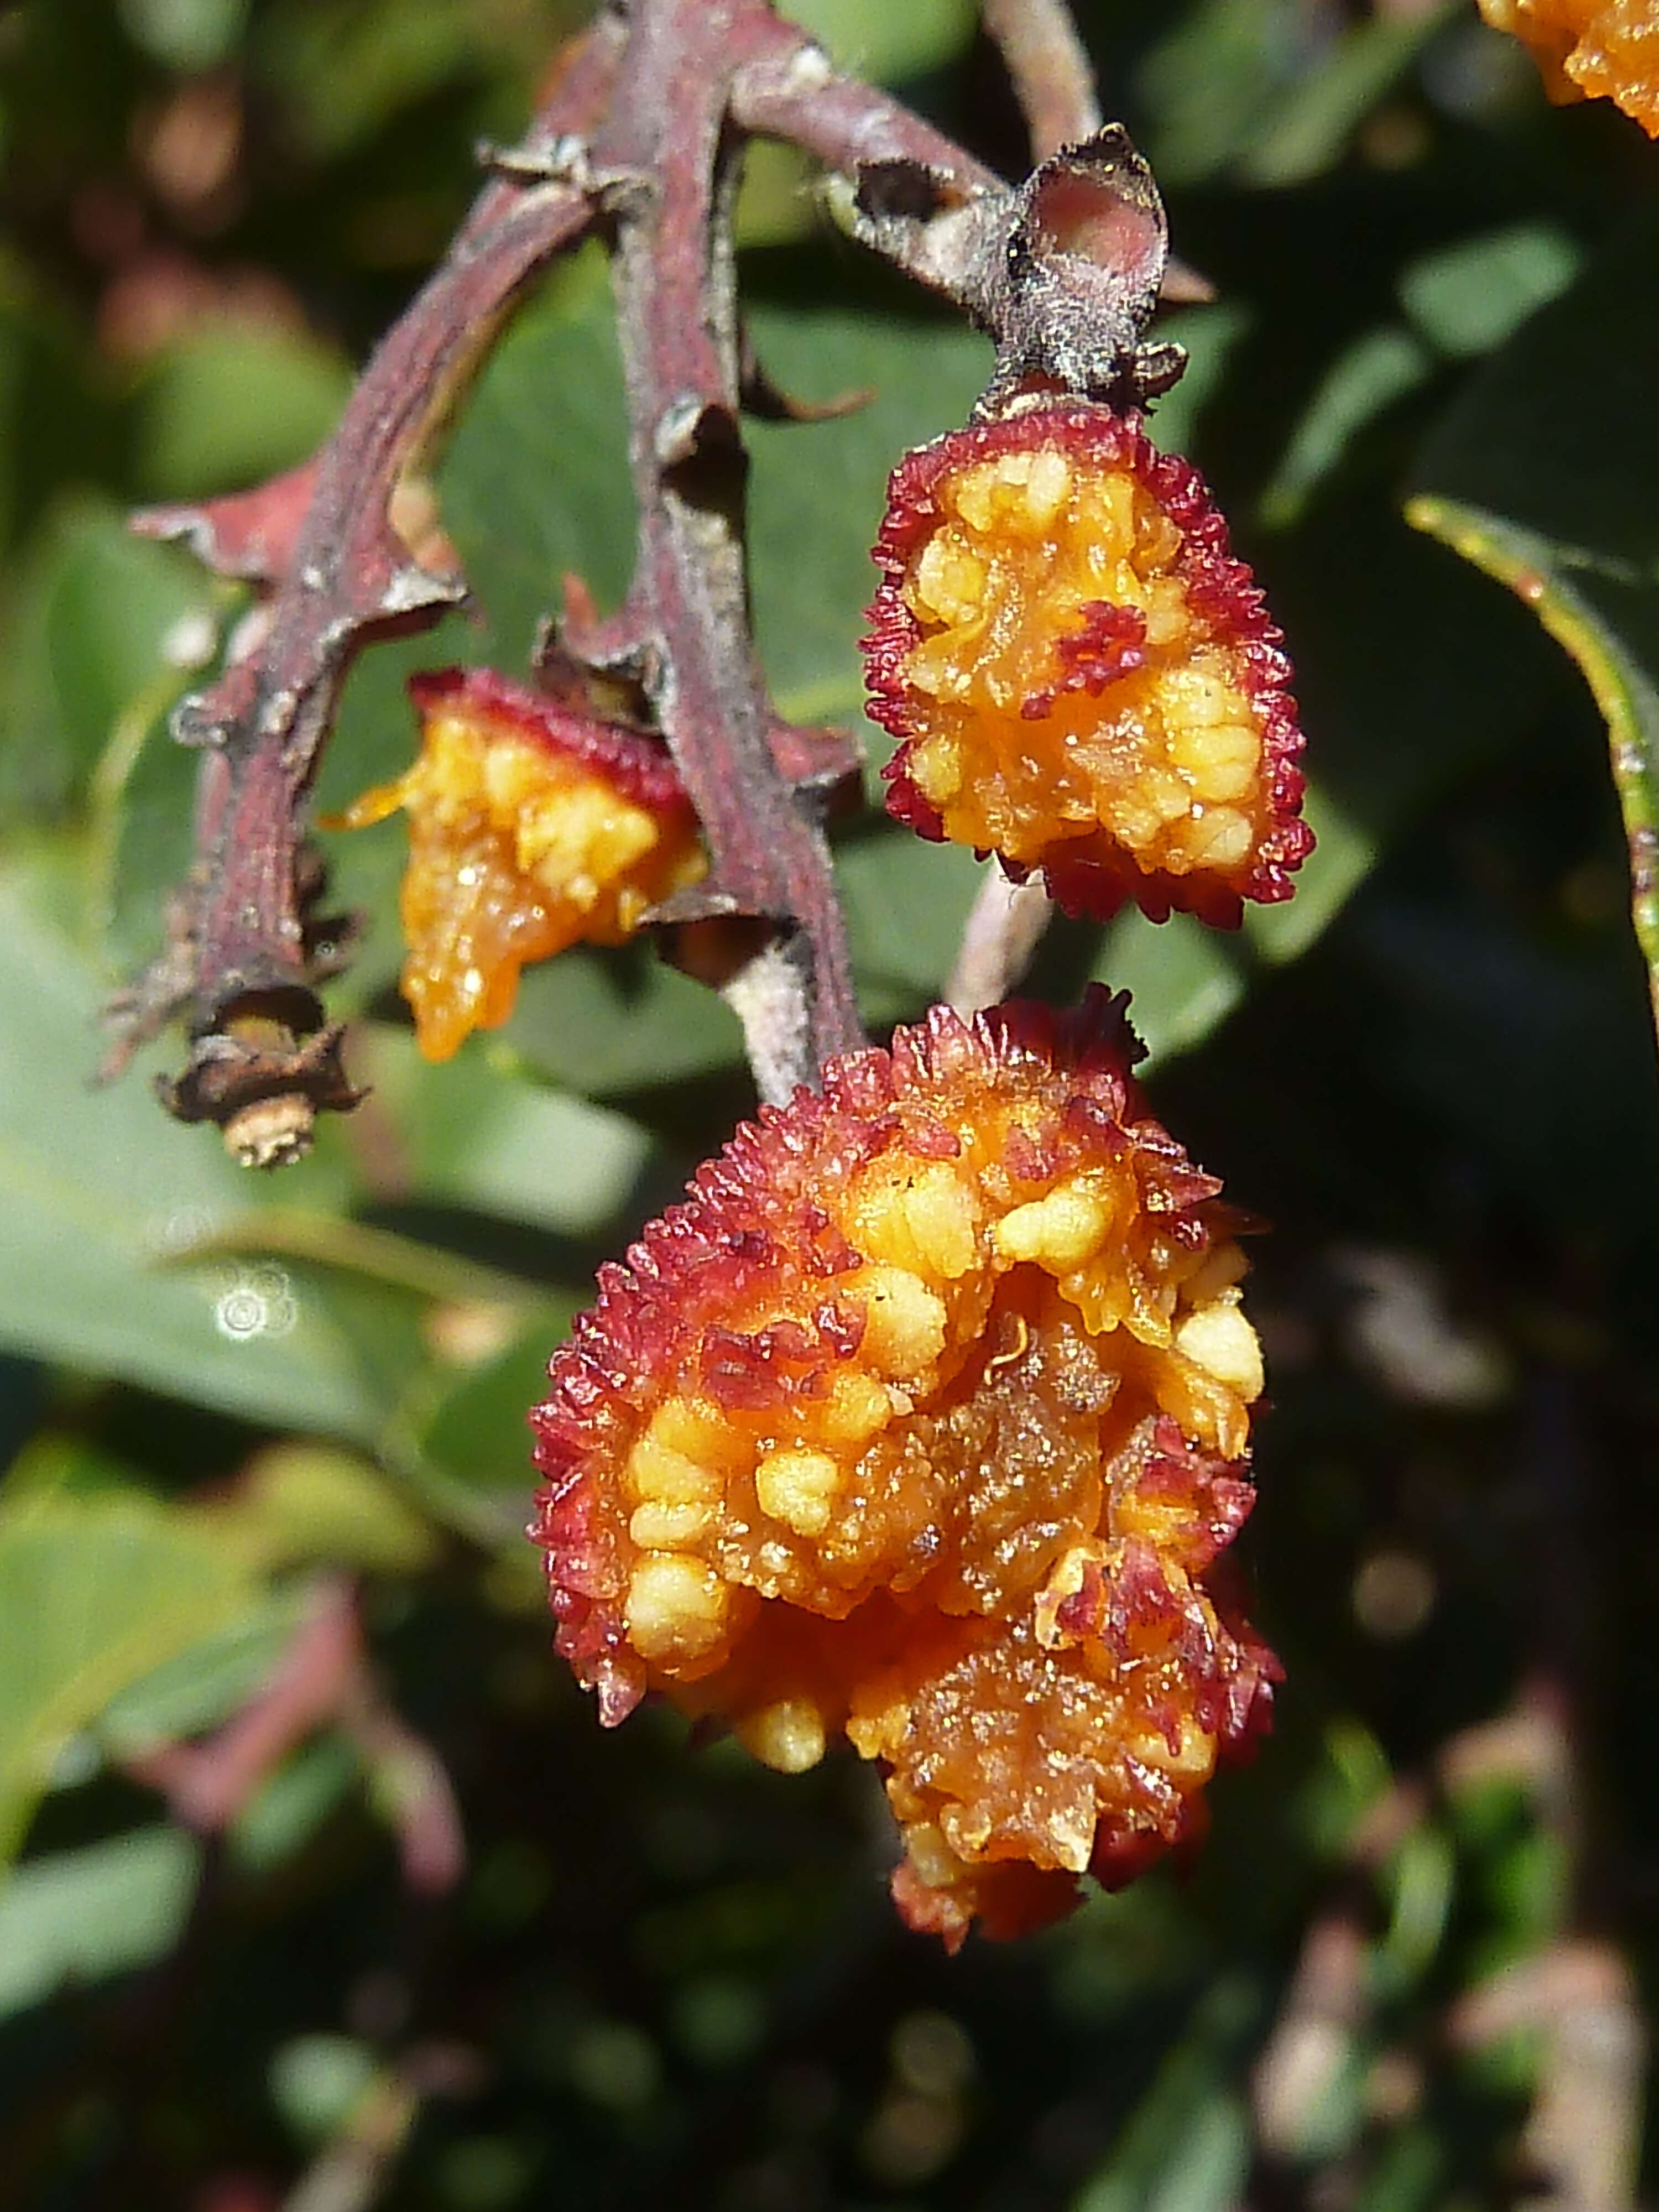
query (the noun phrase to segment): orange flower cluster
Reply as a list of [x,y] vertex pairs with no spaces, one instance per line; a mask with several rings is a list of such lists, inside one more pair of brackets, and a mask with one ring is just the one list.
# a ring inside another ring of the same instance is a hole
[[1488,23],[1518,38],[1534,56],[1550,99],[1560,103],[1595,97],[1607,97],[1637,121],[1650,137],[1659,137],[1659,17],[1650,0],[1479,0],[1480,13]]
[[707,866],[690,802],[664,747],[645,735],[576,713],[489,671],[452,669],[415,676],[409,689],[423,722],[422,755],[398,780],[366,793],[330,826],[362,828],[404,808],[410,817],[410,856],[399,905],[408,951],[401,987],[414,1012],[420,1049],[429,1060],[449,1059],[473,1028],[498,1026],[511,1015],[522,967],[583,941],[617,945],[632,934],[648,909],[703,875]]
[[1213,1567],[1249,1512],[1248,1411],[1262,1387],[1259,1346],[1240,1306],[1237,1218],[1149,1113],[1128,1072],[1136,1050],[1118,1000],[1095,988],[1076,1014],[1015,1004],[967,1024],[942,1008],[893,1042],[830,1063],[823,1087],[745,1127],[599,1285],[599,1300],[551,1361],[550,1396],[532,1414],[544,1487],[532,1533],[545,1548],[560,1648],[614,1725],[653,1689],[693,1715],[724,1717],[757,1758],[789,1772],[811,1767],[837,1732],[882,1766],[905,1847],[893,1890],[905,1919],[957,1945],[975,1917],[993,1936],[1018,1934],[1069,1911],[1083,1873],[1116,1885],[1198,1828],[1204,1783],[1266,1723],[1277,1663],[1216,1588]]
[[1136,414],[1120,416],[1097,404],[1042,402],[912,451],[895,471],[875,558],[884,573],[865,642],[872,715],[902,741],[888,767],[890,811],[925,836],[995,853],[1015,879],[1041,869],[1051,895],[1068,911],[1104,920],[1131,899],[1155,921],[1180,908],[1219,926],[1237,926],[1243,900],[1282,901],[1314,840],[1300,816],[1300,739],[1280,639],[1247,568],[1231,556],[1225,524],[1191,465],[1153,449]]

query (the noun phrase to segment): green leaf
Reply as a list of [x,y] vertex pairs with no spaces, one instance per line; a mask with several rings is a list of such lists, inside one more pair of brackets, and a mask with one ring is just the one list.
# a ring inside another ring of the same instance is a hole
[[325,1562],[392,1575],[413,1573],[431,1562],[437,1548],[428,1520],[412,1508],[404,1495],[372,1463],[353,1454],[324,1445],[295,1443],[274,1446],[258,1455],[241,1475],[232,1495],[202,1511],[224,1526],[229,1537],[272,1568],[303,1562]]
[[890,85],[939,66],[964,47],[972,34],[977,12],[969,0],[909,0],[900,9],[884,0],[792,0],[787,15],[820,40],[836,65],[870,80]]
[[1149,54],[1138,73],[1137,88],[1153,121],[1146,150],[1165,188],[1200,181],[1224,167],[1251,137],[1279,88],[1294,80],[1303,50],[1302,12],[1285,0],[1202,0]]
[[118,0],[118,10],[124,27],[146,52],[166,67],[184,73],[204,72],[225,60],[234,51],[244,31],[249,0]]
[[174,663],[182,640],[193,646],[211,604],[210,586],[193,562],[175,550],[134,538],[119,513],[95,496],[76,494],[60,501],[32,539],[6,611],[0,657],[0,802],[8,818],[57,814],[81,794],[132,705],[162,684],[169,699],[179,681]]
[[362,1765],[352,1745],[338,1731],[328,1731],[300,1746],[263,1784],[234,1819],[228,1836],[230,1856],[238,1866],[257,1873],[280,1866],[301,1850],[362,1779]]
[[1277,905],[1254,905],[1247,908],[1243,930],[1252,953],[1273,966],[1297,958],[1319,938],[1380,857],[1377,840],[1323,783],[1310,779],[1302,811],[1317,838],[1315,850],[1297,872],[1293,898]]
[[179,1829],[156,1827],[131,1832],[82,1849],[44,1855],[16,1869],[0,1893],[0,2019],[42,2002],[66,1986],[83,1985],[148,1965],[171,1951],[183,1932],[199,1872],[200,1847]]
[[[0,1200],[6,1210],[6,1234],[0,1241],[0,1346],[136,1381],[250,1417],[372,1440],[384,1420],[395,1376],[377,1375],[366,1358],[368,1316],[343,1309],[341,1286],[263,1264],[256,1255],[166,1265],[267,1194],[198,1129],[179,1127],[159,1111],[136,1073],[109,1089],[91,1089],[99,986],[53,912],[73,893],[61,866],[0,873],[0,1017],[9,1044],[0,1060]],[[327,1150],[289,1174],[283,1198],[338,1203],[337,1157]]]
[[1108,2159],[1074,2201],[1073,2212],[1220,2212],[1236,2203],[1249,2164],[1251,2132],[1243,2097],[1229,2081],[1258,2024],[1261,2008],[1258,1993],[1243,1980],[1214,1982]]
[[314,339],[269,324],[254,328],[228,325],[200,328],[170,348],[150,370],[138,398],[135,456],[139,489],[152,499],[204,497],[254,483],[304,461],[331,430],[351,387],[351,370],[342,357]]
[[[1471,381],[1419,453],[1407,517],[1516,592],[1582,669],[1607,726],[1613,772],[1630,848],[1634,927],[1659,1020],[1659,539],[1651,490],[1659,476],[1659,418],[1652,402],[1659,370],[1659,222],[1650,214],[1559,300],[1534,316]],[[1586,361],[1595,363],[1594,404],[1571,405],[1563,398],[1583,381]]]
[[1194,444],[1201,414],[1223,382],[1234,349],[1251,328],[1250,313],[1232,303],[1218,303],[1181,309],[1161,315],[1156,325],[1157,337],[1182,344],[1189,356],[1184,374],[1172,391],[1156,402],[1148,419],[1148,431],[1154,443],[1164,453],[1184,453]]
[[283,100],[285,125],[313,160],[343,155],[412,105],[438,91],[477,55],[480,31],[469,0],[356,0],[350,5],[290,7],[262,10],[252,47],[257,72]]
[[1407,518],[1516,593],[1580,667],[1608,729],[1611,764],[1631,857],[1632,927],[1648,969],[1656,1022],[1659,1024],[1659,594],[1652,580],[1621,563],[1597,572],[1597,556],[1587,548],[1567,546],[1461,502],[1423,493],[1407,502]]
[[527,1419],[530,1409],[546,1396],[548,1358],[568,1329],[570,1313],[532,1325],[505,1351],[452,1387],[437,1403],[418,1440],[421,1451],[442,1476],[469,1492],[512,1500],[514,1533],[521,1523],[521,1505],[533,1484]]
[[753,424],[747,432],[753,459],[750,519],[755,626],[767,673],[787,713],[805,720],[855,715],[864,689],[856,647],[876,579],[870,552],[884,509],[888,476],[907,449],[961,423],[990,374],[988,342],[953,324],[757,304],[750,324],[759,357],[779,385],[804,398],[823,401],[844,392],[870,391],[870,402],[851,414],[818,423]]
[[941,995],[984,872],[968,848],[926,843],[908,830],[888,825],[844,842],[836,854],[836,874],[847,920],[854,974],[864,1018],[873,1025],[915,1018]]
[[1430,2206],[1445,2203],[1446,2146],[1432,2125],[1422,2121],[1402,2127],[1380,2150],[1373,2172],[1354,2198],[1355,2212],[1427,2212]]
[[270,1680],[302,1619],[307,1598],[303,1585],[295,1584],[258,1600],[222,1632],[196,1644],[117,1692],[92,1724],[95,1741],[110,1759],[118,1760],[143,1756],[162,1746],[212,1729],[240,1710]]
[[611,954],[580,947],[526,972],[516,1011],[503,1036],[520,1065],[580,1094],[600,1098],[648,1091],[693,1076],[741,1065],[742,1033],[735,1017],[716,994],[658,960],[647,945],[637,945]]
[[1240,174],[1250,183],[1282,187],[1305,182],[1331,167],[1342,156],[1356,129],[1408,69],[1450,13],[1449,0],[1377,15],[1346,28],[1271,110],[1240,164]]
[[1407,330],[1390,325],[1365,333],[1341,352],[1318,384],[1261,498],[1259,514],[1265,527],[1281,528],[1296,522],[1317,486],[1339,465],[1356,436],[1395,403],[1427,380],[1434,367],[1429,350]]
[[301,2140],[319,2142],[344,2125],[374,2077],[374,2056],[367,2044],[343,2035],[318,2033],[298,2038],[283,2045],[273,2056],[269,2071],[271,2097],[286,2122]]
[[378,1023],[367,1028],[362,1055],[364,1073],[407,1136],[409,1185],[414,1200],[465,1206],[569,1237],[593,1237],[616,1222],[653,1156],[652,1139],[633,1121],[574,1096],[544,1088],[526,1079],[511,1051],[488,1037],[477,1039],[452,1061],[437,1067],[421,1058],[411,1031]]
[[1147,1048],[1146,1070],[1196,1048],[1243,1000],[1257,963],[1277,966],[1298,957],[1319,938],[1375,862],[1377,849],[1371,837],[1322,787],[1310,784],[1304,811],[1320,842],[1296,878],[1296,895],[1282,905],[1248,907],[1240,936],[1208,929],[1188,915],[1176,915],[1156,926],[1132,910],[1119,916],[1104,932],[1091,973],[1111,988],[1133,992],[1132,1024]]
[[220,1632],[256,1604],[259,1593],[249,1559],[199,1516],[161,1505],[138,1492],[81,1498],[47,1494],[0,1505],[0,1860],[14,1850],[61,1748],[122,1690],[198,1642]]
[[1571,283],[1582,263],[1582,252],[1568,234],[1553,222],[1528,222],[1464,239],[1411,264],[1401,275],[1398,289],[1401,305],[1420,333],[1447,355],[1458,358],[1480,355],[1505,342],[1533,313],[1555,298]]
[[1380,15],[1329,36],[1329,21],[1283,0],[1206,0],[1154,49],[1139,70],[1139,88],[1155,118],[1149,151],[1164,186],[1196,183],[1228,170],[1251,185],[1280,186],[1305,183],[1340,161],[1356,129],[1408,69],[1449,13],[1448,3]]
[[1196,1048],[1243,998],[1247,981],[1237,953],[1226,934],[1210,930],[1189,915],[1176,914],[1156,926],[1132,909],[1118,916],[1105,930],[1092,975],[1111,988],[1132,992],[1131,1023],[1147,1050],[1145,1068]]
[[517,669],[526,664],[539,619],[559,607],[563,574],[576,573],[603,606],[619,603],[631,574],[635,529],[614,309],[604,255],[591,248],[563,266],[508,329],[466,404],[436,479],[442,514],[490,627],[483,638],[472,631],[463,656]]

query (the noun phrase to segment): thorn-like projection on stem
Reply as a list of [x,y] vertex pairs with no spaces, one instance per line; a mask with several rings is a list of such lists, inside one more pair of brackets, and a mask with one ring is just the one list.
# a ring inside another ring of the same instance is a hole
[[[336,433],[310,464],[252,493],[141,519],[258,594],[217,682],[179,705],[174,733],[202,751],[195,866],[169,907],[167,945],[148,975],[111,1006],[114,1066],[179,1014],[191,1029],[189,1064],[162,1093],[173,1111],[225,1127],[238,1158],[272,1164],[301,1149],[302,1111],[273,1134],[271,1099],[301,1098],[313,1114],[354,1103],[319,992],[348,934],[317,915],[322,877],[304,841],[311,788],[349,666],[366,643],[425,628],[465,593],[428,488],[431,449],[520,298],[548,262],[597,229],[612,249],[641,529],[636,574],[623,609],[601,621],[579,592],[538,654],[537,674],[557,699],[626,690],[625,713],[667,740],[699,817],[713,862],[707,885],[657,911],[665,948],[718,981],[742,1016],[763,1094],[781,1098],[860,1039],[844,932],[823,835],[826,813],[857,784],[854,750],[842,733],[790,726],[765,696],[750,629],[744,571],[743,410],[801,417],[759,371],[738,319],[731,219],[745,138],[791,142],[840,180],[846,222],[866,245],[983,323],[998,345],[990,410],[1035,386],[1127,403],[1164,389],[1180,370],[1179,351],[1145,337],[1167,264],[1164,215],[1145,165],[1116,125],[1091,134],[1044,0],[1041,37],[1008,48],[1046,159],[1015,189],[886,94],[836,70],[815,42],[761,0],[635,0],[606,8],[570,49],[521,144],[483,153],[489,180],[445,259],[373,356]],[[1062,118],[1085,131],[1076,143],[1050,148]]]

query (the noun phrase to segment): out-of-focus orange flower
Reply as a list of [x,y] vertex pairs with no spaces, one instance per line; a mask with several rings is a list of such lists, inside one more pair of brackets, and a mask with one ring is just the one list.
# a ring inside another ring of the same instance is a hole
[[875,557],[884,573],[865,646],[873,716],[902,741],[887,769],[889,811],[927,836],[994,852],[1016,879],[1041,869],[1051,895],[1069,911],[1105,919],[1131,899],[1155,921],[1180,908],[1221,926],[1237,926],[1244,900],[1281,901],[1314,840],[1300,817],[1300,738],[1280,640],[1247,568],[1231,556],[1224,522],[1193,468],[1152,448],[1136,414],[1120,416],[1099,405],[1045,402],[945,436],[908,454],[895,472]]
[[497,1026],[511,1015],[522,967],[582,941],[617,945],[632,934],[648,909],[703,875],[707,865],[690,805],[665,750],[647,736],[573,711],[489,671],[453,669],[416,675],[409,689],[423,722],[421,757],[398,781],[367,792],[329,826],[361,828],[404,808],[409,815],[410,856],[399,904],[408,953],[401,987],[414,1012],[420,1050],[433,1061],[450,1058],[472,1028]]
[[1488,23],[1518,38],[1534,54],[1550,98],[1560,104],[1595,97],[1610,98],[1651,137],[1659,137],[1659,16],[1650,0],[1479,0],[1480,13]]
[[976,1917],[992,1936],[1016,1935],[1067,1911],[1084,1872],[1115,1885],[1198,1829],[1203,1784],[1265,1723],[1276,1662],[1214,1586],[1212,1569],[1249,1512],[1248,1411],[1262,1387],[1259,1346],[1240,1306],[1237,1218],[1148,1112],[1127,1071],[1135,1051],[1119,1000],[1097,989],[1074,1016],[1016,1004],[965,1024],[948,1011],[827,1068],[823,1087],[745,1126],[626,1257],[600,1273],[599,1300],[551,1361],[550,1396],[532,1414],[544,1487],[532,1533],[545,1548],[560,1648],[614,1725],[651,1689],[693,1715],[724,1717],[757,1758],[785,1771],[811,1767],[837,1732],[882,1766],[905,1844],[894,1891],[904,1918],[957,1944]]

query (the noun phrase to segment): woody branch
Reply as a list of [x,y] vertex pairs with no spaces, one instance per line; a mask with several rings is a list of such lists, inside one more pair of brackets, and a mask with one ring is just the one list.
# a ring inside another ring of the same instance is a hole
[[[492,157],[495,172],[440,267],[372,356],[337,432],[311,464],[249,495],[141,515],[138,528],[186,541],[212,568],[255,586],[257,606],[218,682],[177,710],[174,734],[201,750],[195,868],[174,899],[166,951],[112,1008],[115,1066],[180,1014],[191,1030],[188,1064],[161,1096],[179,1119],[217,1122],[237,1158],[270,1166],[303,1152],[317,1112],[356,1103],[317,987],[343,963],[350,927],[319,914],[322,872],[303,840],[307,798],[350,665],[365,644],[428,626],[466,592],[428,515],[424,475],[436,436],[520,298],[550,261],[597,229],[612,249],[640,528],[635,578],[620,613],[600,622],[579,592],[544,652],[544,676],[559,685],[627,672],[676,758],[711,849],[708,881],[657,915],[670,955],[723,990],[739,1013],[761,1095],[779,1099],[861,1038],[823,823],[830,801],[856,766],[848,739],[785,724],[766,695],[748,624],[740,407],[755,392],[738,324],[731,215],[745,139],[765,135],[793,143],[845,181],[847,224],[864,244],[988,328],[998,349],[987,405],[1031,387],[1135,399],[1174,380],[1180,351],[1143,341],[1167,259],[1163,212],[1146,167],[1116,126],[1047,158],[1015,188],[881,91],[835,71],[812,40],[760,0],[615,0],[570,53],[522,146]],[[1039,97],[1045,78],[1020,64],[1021,91]]]

